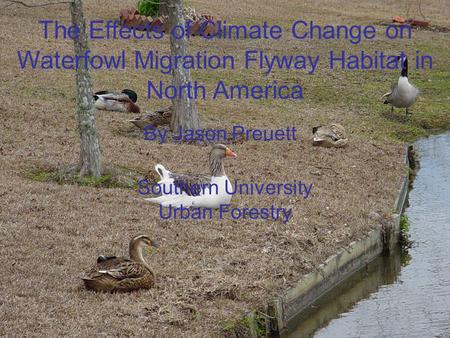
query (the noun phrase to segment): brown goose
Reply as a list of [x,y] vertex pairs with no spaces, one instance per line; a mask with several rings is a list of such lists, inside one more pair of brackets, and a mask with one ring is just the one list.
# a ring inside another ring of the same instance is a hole
[[345,130],[343,126],[339,124],[331,124],[327,126],[320,126],[314,127],[312,131],[313,133],[313,145],[317,146],[332,147],[343,147],[347,145],[348,141],[346,135]]
[[85,286],[88,290],[111,292],[123,292],[151,288],[155,282],[155,278],[154,274],[146,262],[143,257],[143,249],[146,247],[157,247],[156,243],[146,236],[140,235],[131,240],[129,246],[129,251],[130,259],[113,256],[99,256],[97,259],[97,264],[89,271],[85,277],[82,277]]

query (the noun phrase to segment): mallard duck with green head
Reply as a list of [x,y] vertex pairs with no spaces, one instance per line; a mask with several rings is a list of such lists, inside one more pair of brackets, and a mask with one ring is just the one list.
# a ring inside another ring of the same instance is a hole
[[116,111],[134,113],[140,113],[140,107],[136,104],[137,100],[137,93],[129,89],[125,89],[120,93],[108,91],[99,91],[94,94],[94,104],[97,109],[102,110]]

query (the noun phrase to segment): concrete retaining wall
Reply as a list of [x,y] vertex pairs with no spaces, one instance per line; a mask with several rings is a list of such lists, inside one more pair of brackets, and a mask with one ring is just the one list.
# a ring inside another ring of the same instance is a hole
[[[306,275],[293,287],[287,290],[280,295],[268,305],[267,312],[266,329],[268,337],[276,337],[284,333],[287,329],[290,322],[326,293],[360,269],[365,267],[368,263],[381,254],[383,250],[390,251],[396,247],[398,243],[400,234],[400,219],[406,205],[409,183],[409,175],[404,176],[399,193],[394,206],[393,220],[391,228],[379,230],[373,230],[368,234],[359,240],[351,243],[334,255],[330,257],[314,271]],[[405,162],[409,165],[407,150],[405,153]],[[247,317],[251,320],[255,315]]]

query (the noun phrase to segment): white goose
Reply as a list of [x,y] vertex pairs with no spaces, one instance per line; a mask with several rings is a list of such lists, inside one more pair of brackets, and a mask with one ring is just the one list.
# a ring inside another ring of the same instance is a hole
[[225,173],[223,161],[227,157],[238,157],[235,153],[223,144],[215,144],[212,148],[209,157],[210,176],[206,175],[181,174],[173,173],[164,168],[161,164],[156,164],[155,169],[162,179],[158,182],[162,195],[155,198],[145,198],[146,201],[159,204],[165,207],[196,207],[219,208],[221,204],[229,204],[232,197],[232,186],[228,178]]
[[409,114],[409,108],[416,100],[419,94],[419,90],[414,86],[410,84],[407,76],[408,70],[408,63],[407,58],[403,53],[399,58],[401,59],[402,67],[401,75],[398,80],[399,81],[393,83],[391,87],[391,91],[383,95],[384,104],[391,104],[391,112],[393,112],[394,107],[399,108],[406,108],[406,114]]

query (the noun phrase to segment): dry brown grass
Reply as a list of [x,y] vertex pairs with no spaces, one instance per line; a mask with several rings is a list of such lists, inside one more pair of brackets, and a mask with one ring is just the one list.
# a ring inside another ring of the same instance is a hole
[[[281,290],[287,288],[337,250],[378,225],[367,216],[372,210],[387,218],[394,202],[402,172],[402,147],[381,138],[366,116],[371,113],[349,105],[349,110],[330,106],[316,107],[314,102],[279,102],[265,103],[214,101],[199,102],[202,120],[219,121],[226,126],[243,122],[252,127],[269,127],[296,126],[301,137],[309,137],[311,126],[331,120],[349,125],[350,145],[344,149],[313,148],[307,140],[283,143],[246,142],[233,147],[240,157],[225,164],[229,178],[245,181],[290,181],[298,179],[314,183],[312,198],[234,196],[233,206],[264,206],[272,204],[294,208],[294,218],[284,226],[281,222],[216,220],[212,221],[162,221],[158,216],[158,206],[136,201],[137,191],[122,189],[103,189],[35,182],[26,179],[25,174],[33,168],[58,167],[77,162],[78,154],[78,137],[76,126],[73,73],[69,72],[18,71],[16,49],[31,49],[71,51],[73,46],[67,41],[43,41],[39,34],[37,20],[44,18],[57,18],[67,23],[69,19],[67,6],[59,6],[30,10],[15,5],[0,13],[1,71],[0,132],[0,264],[0,335],[55,336],[96,336],[103,335],[171,337],[218,336],[226,320],[241,318],[246,310],[262,306]],[[220,1],[191,1],[195,8],[238,22],[287,19],[291,20],[303,16],[322,22],[368,22],[404,9],[393,1],[385,1],[373,10],[371,1],[364,1],[355,7],[353,1],[340,1],[331,8],[325,2],[279,1],[275,9],[272,1],[227,1],[224,7]],[[79,276],[94,262],[97,255],[106,253],[125,254],[128,241],[133,236],[144,233],[160,241],[161,249],[150,259],[159,279],[155,289],[129,294],[97,294],[83,290]],[[151,170],[155,163],[162,163],[172,170],[197,171],[206,160],[207,148],[187,145],[157,144],[113,132],[127,123],[128,116],[100,112],[97,121],[105,163],[143,170]],[[158,72],[105,72],[94,72],[95,88],[134,88],[140,94],[140,104],[145,108],[162,108],[168,102],[148,102],[143,98],[146,88],[146,79],[160,77]],[[120,6],[134,1],[99,1],[85,1],[89,18],[115,19]],[[152,47],[167,51],[169,47],[166,39],[158,42],[92,42],[93,51],[106,53],[111,50]],[[280,43],[250,42],[275,52],[285,49],[292,52],[296,47]],[[231,51],[236,48],[232,41],[222,41],[207,49],[213,51]],[[430,13],[437,23],[448,24],[444,11],[437,6]],[[205,43],[196,39],[191,48],[204,48]],[[302,44],[305,50],[325,47]],[[373,132],[377,140],[365,138]],[[224,74],[216,76],[245,76]],[[206,75],[198,74],[206,82]],[[256,72],[251,77],[262,76]]]

